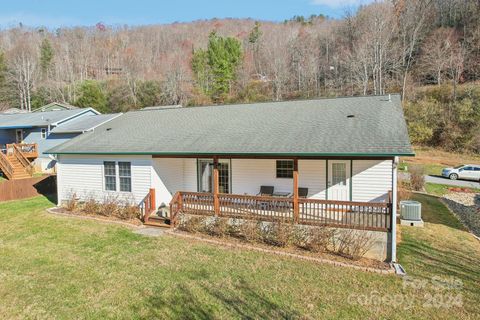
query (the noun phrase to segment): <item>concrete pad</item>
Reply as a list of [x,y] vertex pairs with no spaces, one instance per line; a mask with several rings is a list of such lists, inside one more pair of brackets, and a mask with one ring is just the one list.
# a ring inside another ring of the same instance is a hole
[[401,225],[407,226],[420,227],[424,227],[424,223],[423,220],[408,220],[400,219]]
[[134,231],[134,233],[150,237],[158,237],[164,234],[165,230],[160,229],[162,228],[147,227],[146,228],[142,228]]

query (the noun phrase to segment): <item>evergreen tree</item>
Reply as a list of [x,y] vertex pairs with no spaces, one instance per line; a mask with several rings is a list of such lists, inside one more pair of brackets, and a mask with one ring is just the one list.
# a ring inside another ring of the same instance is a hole
[[75,101],[75,105],[81,107],[91,107],[102,113],[107,113],[110,111],[107,105],[107,98],[104,93],[98,82],[93,80],[86,80],[80,85],[79,92],[79,98]]
[[192,63],[192,68],[194,71],[199,85],[205,93],[210,95],[216,102],[224,99],[225,95],[229,93],[232,83],[235,80],[237,69],[241,61],[242,54],[241,45],[237,39],[230,37],[220,37],[213,31],[209,37],[209,42],[206,50],[201,49],[194,52]]
[[44,38],[42,41],[40,48],[40,65],[42,73],[45,77],[47,75],[53,64],[53,62],[54,52],[52,47],[48,38]]

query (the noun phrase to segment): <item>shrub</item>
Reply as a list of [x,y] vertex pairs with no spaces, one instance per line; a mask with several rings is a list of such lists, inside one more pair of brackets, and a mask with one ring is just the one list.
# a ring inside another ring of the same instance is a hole
[[228,220],[223,218],[214,218],[206,223],[205,226],[205,232],[210,235],[212,236],[223,237],[227,235],[228,233]]
[[403,200],[407,200],[411,198],[410,184],[406,181],[400,181],[398,182],[397,191],[397,201],[399,202]]
[[308,244],[307,249],[313,252],[325,252],[328,250],[328,246],[332,243],[332,239],[334,238],[336,233],[334,229],[328,229],[323,227],[310,228],[310,235]]
[[99,206],[99,208],[98,213],[105,216],[119,216],[119,210],[120,208],[118,198],[114,196],[106,196],[103,201]]
[[261,223],[260,221],[252,220],[246,220],[238,226],[238,230],[239,232],[238,234],[240,238],[248,242],[256,242],[261,241],[262,237],[261,228]]
[[179,219],[178,229],[184,231],[192,233],[201,232],[205,230],[205,219],[202,217],[198,216],[194,216],[186,217],[184,216]]
[[83,205],[83,211],[88,215],[93,215],[98,214],[99,208],[100,207],[99,203],[95,200],[93,196],[89,196],[86,200]]
[[67,211],[72,212],[76,210],[78,206],[78,198],[76,194],[74,192],[70,194],[66,203],[65,207]]
[[364,256],[373,246],[374,242],[373,234],[365,230],[360,230],[346,229],[338,232],[338,236],[332,238],[333,242],[333,248],[334,252],[342,256],[349,258],[353,260],[357,260]]
[[294,227],[292,224],[279,222],[274,222],[265,227],[263,231],[263,241],[270,245],[281,247],[286,247],[293,241]]
[[134,219],[138,218],[139,220],[141,217],[141,213],[139,207],[133,203],[129,201],[128,201],[123,205],[125,206],[120,207],[118,211],[119,218],[127,220]]
[[423,166],[419,166],[417,165],[415,166],[411,166],[410,171],[410,182],[412,189],[416,191],[420,191],[423,190],[425,181],[424,174],[425,174]]

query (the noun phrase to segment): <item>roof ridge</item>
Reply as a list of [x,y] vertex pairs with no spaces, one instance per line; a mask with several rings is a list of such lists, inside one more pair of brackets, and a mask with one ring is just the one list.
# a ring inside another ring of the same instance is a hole
[[[401,93],[389,93],[391,94],[375,95],[347,96],[329,97],[321,97],[302,99],[297,99],[277,101],[270,101],[248,102],[243,103],[221,104],[215,104],[192,106],[188,106],[176,107],[164,106],[167,108],[160,108],[161,106],[155,109],[153,108],[158,106],[147,107],[140,109],[126,112],[126,113],[155,111],[174,110],[179,110],[196,108],[221,107],[226,107],[251,105],[274,104],[282,104],[296,102],[304,102],[323,101],[330,100],[349,99],[353,98],[357,99],[362,98],[388,97],[401,96]],[[388,100],[380,100],[386,102],[390,100]],[[152,109],[145,109],[150,108]]]

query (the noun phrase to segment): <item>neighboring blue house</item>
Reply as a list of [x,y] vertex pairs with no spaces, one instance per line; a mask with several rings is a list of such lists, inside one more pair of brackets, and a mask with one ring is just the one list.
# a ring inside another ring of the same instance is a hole
[[120,115],[121,114],[111,114],[103,115],[92,108],[52,111],[9,114],[0,114],[0,148],[6,155],[6,144],[37,144],[38,148],[35,153],[39,155],[35,162],[36,171],[49,172],[54,168],[56,162],[51,156],[42,154],[44,151],[67,141],[87,131],[91,131],[96,127]]

